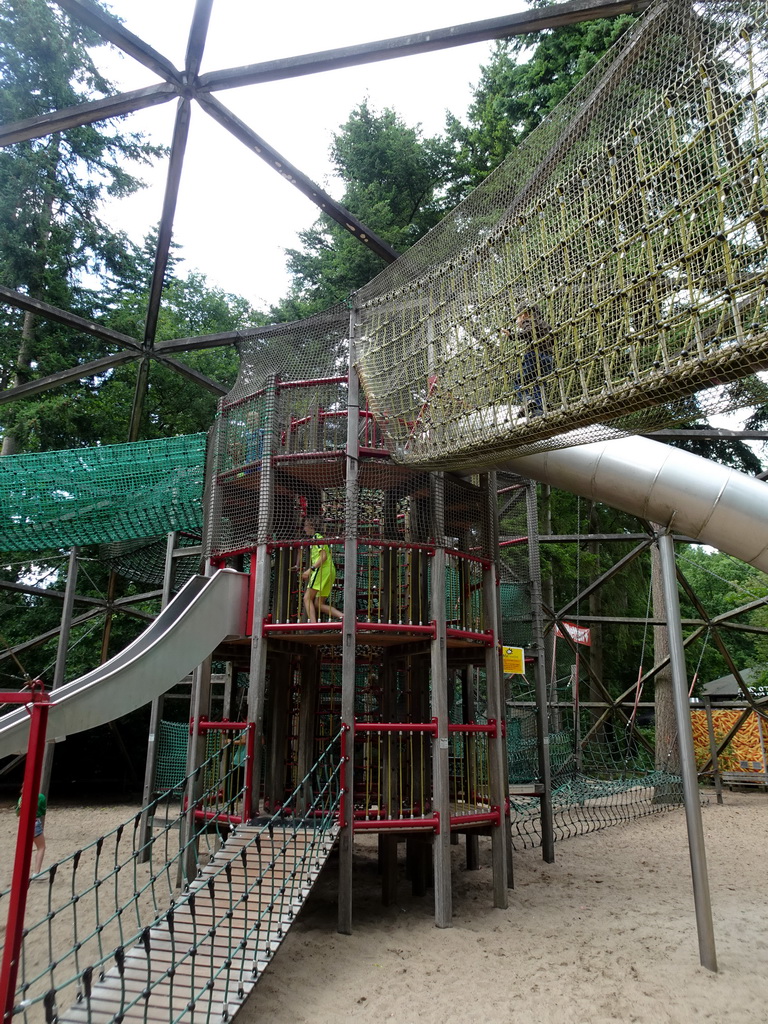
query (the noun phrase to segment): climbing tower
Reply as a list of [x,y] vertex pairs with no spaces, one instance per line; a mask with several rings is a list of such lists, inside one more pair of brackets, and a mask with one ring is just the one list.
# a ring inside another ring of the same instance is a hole
[[[434,870],[437,924],[448,926],[451,916],[449,847],[452,832],[466,834],[469,860],[475,860],[478,834],[492,835],[495,904],[506,905],[505,768],[497,640],[499,616],[494,555],[496,550],[495,491],[490,474],[462,477],[396,464],[372,415],[361,401],[355,364],[355,325],[344,306],[298,324],[278,325],[269,336],[241,342],[241,371],[233,390],[221,401],[211,440],[205,547],[213,566],[231,565],[250,572],[249,636],[230,642],[221,653],[249,675],[248,717],[262,738],[264,757],[254,765],[254,786],[262,811],[277,808],[309,770],[318,752],[340,726],[345,734],[345,772],[341,843],[340,929],[351,929],[352,844],[359,832],[379,833],[386,899],[393,895],[398,840],[406,840],[417,886]],[[303,600],[310,548],[319,542],[303,530],[309,515],[337,569],[327,612],[309,622]]]

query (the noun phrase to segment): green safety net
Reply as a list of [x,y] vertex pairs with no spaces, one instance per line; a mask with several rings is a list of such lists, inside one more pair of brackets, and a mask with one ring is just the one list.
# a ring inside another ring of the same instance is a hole
[[19,552],[97,543],[104,544],[163,535],[175,530],[199,530],[202,523],[203,492],[206,434],[200,433],[172,438],[61,451],[10,456],[0,459],[0,550]]

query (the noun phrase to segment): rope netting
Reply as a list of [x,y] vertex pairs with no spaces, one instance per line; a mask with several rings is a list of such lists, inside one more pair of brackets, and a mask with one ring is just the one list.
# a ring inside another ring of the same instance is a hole
[[755,373],[768,367],[767,241],[768,191],[765,156],[768,139],[768,14],[760,0],[659,0],[538,128],[462,204],[355,296],[359,369],[369,403],[398,462],[450,467],[492,465],[502,456],[563,444],[563,433],[580,427],[578,441],[598,440],[611,427],[635,432],[766,401],[766,385]]
[[[574,702],[571,680],[566,677],[551,687],[547,711],[549,724],[549,752],[552,780],[553,826],[556,840],[584,834],[681,806],[683,797],[681,777],[655,768],[652,748],[622,705],[614,707],[607,701]],[[536,695],[532,682],[523,676],[510,677],[507,728],[508,779],[512,788],[511,804],[513,844],[517,849],[541,845],[540,800],[527,795],[515,795],[515,789],[526,789],[526,784],[541,782],[538,757]]]
[[[254,825],[231,824],[229,816],[240,814],[244,796],[243,732],[235,728],[179,789],[168,791],[113,830],[52,865],[31,881],[33,893],[45,887],[36,918],[29,903],[21,953],[13,1020],[33,1024],[71,1019],[150,1020],[178,1021],[185,1018],[203,1022],[228,1019],[271,959],[288,925],[303,902],[333,842],[340,791],[340,734],[333,738],[291,796],[269,819],[259,819]],[[148,841],[140,842],[143,815],[154,819]],[[10,891],[0,891],[0,905],[6,906]]]
[[201,526],[206,434],[194,434],[172,438],[25,455],[6,456],[0,460],[0,550],[22,552],[96,543],[108,544],[162,536],[173,530],[199,530]]

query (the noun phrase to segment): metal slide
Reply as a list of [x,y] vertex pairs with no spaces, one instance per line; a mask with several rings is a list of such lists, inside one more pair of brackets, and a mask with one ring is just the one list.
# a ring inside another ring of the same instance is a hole
[[621,436],[599,443],[578,444],[580,431],[573,431],[573,446],[520,457],[498,466],[497,470],[513,472],[606,504],[669,528],[674,532],[715,547],[768,573],[768,483],[677,448],[639,436]]
[[[144,705],[173,686],[206,658],[224,638],[245,635],[249,577],[230,569],[220,569],[212,577],[194,576],[141,635],[121,652],[98,668],[56,690],[51,696],[48,724],[48,739],[59,739],[112,721]],[[0,757],[26,752],[30,715],[23,707],[0,718]]]

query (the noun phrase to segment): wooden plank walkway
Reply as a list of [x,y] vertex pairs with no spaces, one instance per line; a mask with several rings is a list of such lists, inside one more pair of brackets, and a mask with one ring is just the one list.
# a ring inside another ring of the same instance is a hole
[[140,942],[126,951],[121,970],[116,964],[102,979],[94,978],[90,992],[58,1018],[60,1024],[108,1024],[117,1020],[165,1024],[188,1021],[196,1023],[228,1021],[236,1013],[276,951],[317,878],[335,843],[337,826],[320,835],[310,827],[295,827],[288,821],[267,832],[253,826],[241,827],[221,848],[162,923],[145,931]]

